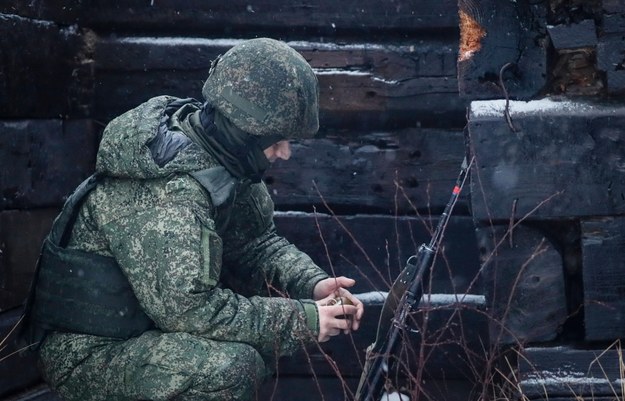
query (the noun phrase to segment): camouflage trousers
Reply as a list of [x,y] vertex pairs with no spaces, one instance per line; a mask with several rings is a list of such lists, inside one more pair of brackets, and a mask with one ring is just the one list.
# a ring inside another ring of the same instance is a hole
[[164,333],[157,331],[149,331],[137,338],[113,342],[109,339],[103,339],[101,344],[93,342],[94,337],[84,336],[89,342],[88,352],[80,340],[80,336],[60,334],[53,335],[46,340],[40,352],[40,360],[44,378],[66,401],[161,400],[253,400],[258,387],[268,375],[269,371],[260,354],[252,347],[243,343],[222,342],[211,340],[185,333]]

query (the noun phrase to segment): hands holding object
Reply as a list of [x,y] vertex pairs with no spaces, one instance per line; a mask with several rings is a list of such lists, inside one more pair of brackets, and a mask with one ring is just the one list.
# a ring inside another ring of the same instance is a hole
[[360,301],[344,287],[350,287],[354,285],[355,281],[349,278],[341,276],[342,277],[330,278],[321,281],[315,286],[314,295],[319,311],[319,324],[320,328],[318,341],[323,342],[328,341],[330,337],[335,336],[341,333],[347,334],[359,328],[361,319],[364,312],[364,307],[361,301]]

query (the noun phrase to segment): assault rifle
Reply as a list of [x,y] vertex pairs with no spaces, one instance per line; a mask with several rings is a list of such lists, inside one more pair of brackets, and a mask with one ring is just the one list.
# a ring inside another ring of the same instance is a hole
[[413,308],[420,302],[423,292],[423,283],[429,281],[429,276],[434,262],[434,258],[453,209],[466,180],[468,171],[473,160],[468,164],[466,157],[462,164],[461,170],[453,189],[451,197],[440,218],[429,244],[422,244],[417,253],[408,259],[405,267],[393,284],[384,303],[379,322],[375,341],[367,348],[365,366],[355,396],[355,401],[379,401],[385,387],[390,364],[390,358],[395,352],[398,345],[401,332],[406,326],[406,320]]

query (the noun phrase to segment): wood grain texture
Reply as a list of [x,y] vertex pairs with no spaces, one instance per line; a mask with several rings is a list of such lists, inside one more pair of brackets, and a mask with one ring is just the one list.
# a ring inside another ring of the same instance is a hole
[[539,231],[529,227],[518,226],[511,231],[507,225],[478,228],[478,241],[482,262],[482,274],[489,313],[490,340],[494,344],[522,344],[555,340],[567,318],[567,307],[564,282],[564,275],[561,256],[550,241]]
[[625,248],[625,217],[617,216],[598,219],[581,220],[583,267],[585,340],[590,341],[610,341],[617,338],[625,338],[625,260],[622,253]]

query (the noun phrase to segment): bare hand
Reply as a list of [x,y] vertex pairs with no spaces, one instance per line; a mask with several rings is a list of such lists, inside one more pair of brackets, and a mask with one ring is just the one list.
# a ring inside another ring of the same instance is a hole
[[354,305],[342,304],[338,304],[329,306],[321,303],[332,298],[328,298],[317,302],[319,306],[319,324],[320,328],[319,332],[318,341],[323,342],[328,341],[330,337],[338,335],[342,332],[347,333],[354,327],[355,317],[358,312],[358,308]]
[[[346,334],[353,330],[358,330],[361,319],[364,313],[364,306],[360,300],[343,287],[350,287],[356,284],[354,280],[346,277],[329,278],[321,281],[315,286],[313,295],[318,304],[319,314],[320,331],[318,339],[321,342],[328,341],[330,337],[335,336],[343,332]],[[335,299],[339,297],[345,298],[347,302],[342,304],[335,304]]]
[[338,277],[332,277],[319,281],[314,288],[313,293],[314,300],[317,301],[327,297],[331,295],[336,296],[341,296],[336,292],[340,290],[338,289],[351,287],[355,284],[355,280],[342,276]]

